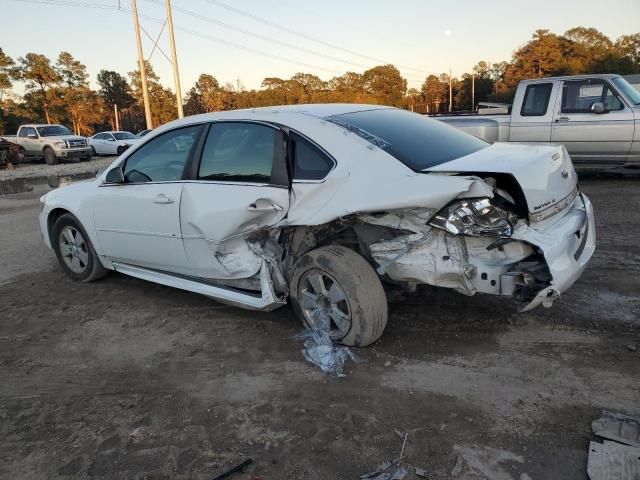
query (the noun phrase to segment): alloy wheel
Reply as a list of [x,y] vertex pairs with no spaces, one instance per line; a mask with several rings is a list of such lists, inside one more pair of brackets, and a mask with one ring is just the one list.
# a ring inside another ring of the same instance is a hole
[[72,272],[80,274],[87,268],[89,261],[89,252],[87,243],[79,230],[71,226],[65,226],[60,233],[58,245],[60,250],[61,256],[65,264]]

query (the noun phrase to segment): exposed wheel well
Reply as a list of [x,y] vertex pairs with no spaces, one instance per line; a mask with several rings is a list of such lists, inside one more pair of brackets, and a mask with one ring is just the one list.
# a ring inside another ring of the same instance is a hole
[[55,223],[60,217],[66,214],[71,214],[68,210],[61,208],[54,208],[49,214],[47,220],[47,233],[49,236],[49,240],[52,241],[51,236],[52,230]]

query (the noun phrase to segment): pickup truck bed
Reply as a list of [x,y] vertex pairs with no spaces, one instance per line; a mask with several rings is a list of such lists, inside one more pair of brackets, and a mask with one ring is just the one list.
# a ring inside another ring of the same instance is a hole
[[590,75],[582,76],[544,78],[523,81],[518,86],[510,115],[486,115],[434,116],[439,120],[492,143],[499,142],[553,143],[563,144],[567,149],[574,163],[582,168],[640,167],[640,94],[619,75]]

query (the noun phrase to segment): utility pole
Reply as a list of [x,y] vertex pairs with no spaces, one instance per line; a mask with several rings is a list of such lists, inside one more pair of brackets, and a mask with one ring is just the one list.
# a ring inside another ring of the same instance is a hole
[[153,125],[149,100],[148,89],[146,77],[146,66],[143,54],[137,10],[136,0],[132,0],[132,9],[135,33],[136,37],[138,56],[143,97],[147,129],[153,129]]
[[114,104],[114,108],[115,124],[116,131],[118,131],[120,130],[119,117],[117,104]]
[[450,68],[449,83],[449,112],[453,111],[452,110],[452,75],[451,70]]
[[475,72],[473,72],[472,75],[472,87],[471,91],[472,107],[472,111],[476,110],[475,109]]
[[172,18],[172,13],[170,0],[166,0],[166,11],[168,27],[173,69],[177,103],[178,115],[179,119],[184,117],[180,82],[177,57],[175,43],[174,30]]

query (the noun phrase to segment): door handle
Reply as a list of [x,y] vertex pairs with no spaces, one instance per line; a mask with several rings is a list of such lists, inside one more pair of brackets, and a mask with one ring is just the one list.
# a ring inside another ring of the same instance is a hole
[[161,193],[153,200],[153,203],[160,204],[173,204],[174,202],[174,198]]
[[559,117],[555,119],[556,124],[557,123],[562,122],[566,122],[570,121],[570,119],[569,117],[563,116],[564,117]]
[[267,199],[258,199],[249,205],[248,210],[251,211],[282,211],[283,207]]

